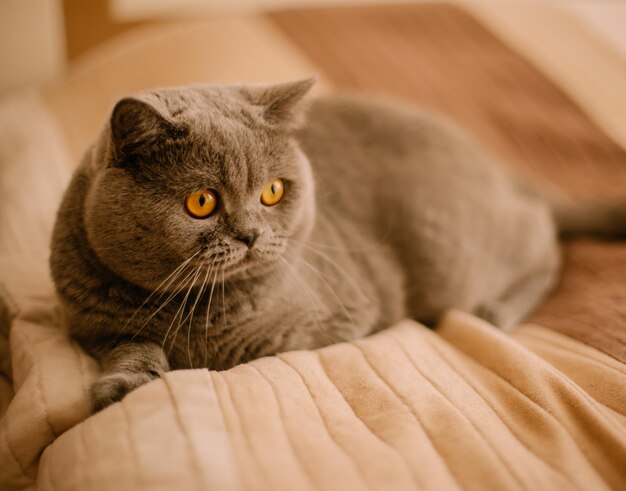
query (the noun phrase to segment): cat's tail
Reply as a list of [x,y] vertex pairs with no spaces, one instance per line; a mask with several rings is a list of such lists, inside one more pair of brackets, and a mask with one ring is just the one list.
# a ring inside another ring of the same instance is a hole
[[575,202],[562,199],[551,199],[550,204],[559,233],[562,237],[583,236],[596,236],[605,238],[626,239],[626,200],[614,202]]
[[519,190],[547,204],[551,210],[560,237],[591,236],[613,239],[626,239],[626,199],[616,200],[583,200],[579,201],[562,196],[552,189],[534,183],[517,174],[513,174],[515,182]]

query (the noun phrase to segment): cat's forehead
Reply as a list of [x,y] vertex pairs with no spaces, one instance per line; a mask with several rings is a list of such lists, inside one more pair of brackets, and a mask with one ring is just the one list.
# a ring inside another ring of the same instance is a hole
[[262,110],[230,92],[221,88],[201,87],[167,90],[162,91],[157,94],[166,107],[172,119],[186,128],[185,136],[166,148],[165,160],[172,165],[180,181],[188,180],[203,180],[216,187],[225,187],[236,192],[255,191],[269,179],[286,176],[291,165],[289,137],[264,122]]
[[235,192],[257,191],[267,180],[277,177],[286,177],[290,172],[291,161],[289,147],[285,139],[262,128],[249,125],[237,119],[221,117],[203,117],[199,119],[190,119],[188,135],[184,142],[180,142],[181,148],[173,149],[174,156],[181,155],[185,164],[181,174],[182,179],[193,176],[198,179],[206,179],[213,187],[226,188]]
[[230,86],[193,86],[175,89],[166,89],[156,94],[163,102],[174,119],[186,119],[199,125],[205,123],[220,124],[241,122],[253,127],[263,127],[263,109],[248,102]]
[[204,125],[193,129],[194,153],[199,157],[197,163],[205,171],[209,173],[218,180],[220,184],[243,191],[243,186],[252,187],[259,184],[265,179],[272,161],[259,134],[236,125],[227,124],[223,123],[219,125]]

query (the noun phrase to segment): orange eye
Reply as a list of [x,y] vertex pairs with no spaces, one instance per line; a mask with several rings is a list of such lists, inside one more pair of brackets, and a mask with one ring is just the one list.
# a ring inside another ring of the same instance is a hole
[[264,205],[268,206],[272,206],[278,203],[283,198],[285,190],[285,186],[283,180],[279,178],[277,178],[266,184],[261,195],[261,201]]
[[185,206],[188,213],[195,218],[207,218],[215,210],[217,203],[217,197],[215,193],[208,189],[204,189],[192,193],[187,196],[185,200]]

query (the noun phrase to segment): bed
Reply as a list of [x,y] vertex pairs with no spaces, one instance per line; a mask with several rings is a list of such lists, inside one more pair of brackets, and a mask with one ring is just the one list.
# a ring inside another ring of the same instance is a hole
[[0,266],[0,489],[91,490],[179,489],[260,490],[626,489],[626,244],[586,239],[563,243],[565,267],[558,287],[526,322],[508,334],[464,312],[450,311],[434,331],[408,319],[368,338],[312,351],[283,353],[220,372],[198,370],[172,371],[94,416],[89,415],[88,387],[99,371],[97,364],[66,336],[47,270],[48,239],[57,203],[72,170],[117,98],[128,92],[149,87],[198,82],[281,81],[321,73],[318,91],[355,90],[397,97],[444,114],[464,127],[492,153],[533,179],[577,199],[626,198],[626,57],[578,19],[556,8],[526,3],[482,4],[473,2],[351,6],[285,10],[145,25],[128,31],[72,62],[64,79],[53,85],[12,95],[0,101]]

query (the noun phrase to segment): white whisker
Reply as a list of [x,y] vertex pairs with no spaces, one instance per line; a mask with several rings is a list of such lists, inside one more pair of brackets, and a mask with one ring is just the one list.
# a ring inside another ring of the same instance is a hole
[[332,340],[332,338],[328,332],[324,323],[320,320],[320,316],[317,308],[314,304],[315,302],[323,307],[327,312],[327,306],[321,300],[318,295],[314,292],[304,279],[299,276],[293,265],[281,256],[278,256],[279,262],[286,272],[291,274],[298,283],[302,291],[303,286],[307,294],[314,316],[314,321],[316,326],[321,333],[325,335],[328,339]]
[[292,237],[287,239],[314,247],[343,252],[354,252],[359,253],[371,251],[383,245],[390,235],[390,234],[394,225],[390,223],[385,233],[380,237],[369,244],[362,247],[344,247],[335,245],[315,243],[306,241]]
[[300,260],[314,272],[316,273],[321,280],[327,287],[334,296],[344,312],[354,326],[357,327],[352,317],[343,303],[332,287],[318,270],[301,257],[297,258]]
[[357,291],[364,299],[369,301],[369,299],[362,291],[346,271],[342,268],[330,257],[324,253],[307,244],[303,243],[303,245],[313,252],[336,268],[337,271],[343,276],[353,289]]
[[193,317],[194,312],[199,300],[201,297],[204,291],[211,267],[209,267],[207,260],[207,271],[204,278],[200,289],[199,290],[191,309],[189,317],[188,327],[187,344],[188,356],[189,364],[190,368],[193,368],[193,364],[191,354],[190,340]]
[[209,322],[210,310],[214,290],[217,279],[217,275],[220,267],[216,267],[215,272],[212,283],[207,308],[205,323],[205,361],[204,365],[208,368],[208,326]]
[[[199,267],[191,272],[196,274],[189,282],[189,286],[188,291],[176,312],[167,330],[162,343],[162,349],[164,349],[170,332],[176,320],[179,316],[183,312],[186,305],[187,300],[200,271],[202,267]],[[175,336],[168,351],[169,353],[172,350],[175,342]],[[180,326],[180,321],[175,333],[176,335]]]
[[[171,285],[180,275],[191,260],[201,252],[200,248],[197,252],[184,261],[169,274],[150,294],[134,312],[132,316],[129,318],[124,326],[124,330],[128,326],[145,305],[159,292],[159,299],[164,294]],[[131,342],[139,332],[138,330],[131,339]],[[158,292],[161,287],[163,287],[164,291]]]
[[225,273],[223,267],[222,269],[222,305],[223,309],[224,323],[226,331],[228,330],[228,325],[226,317],[226,312],[225,291]]
[[[131,341],[138,335],[139,335],[142,330],[163,308],[168,305],[170,301],[184,289],[187,281],[193,274],[195,270],[193,268],[183,279],[171,293],[167,299],[148,317],[143,321],[139,329],[135,333],[131,339]],[[182,269],[180,270],[178,275],[172,279],[172,284],[180,275],[184,274]],[[159,298],[163,295],[161,295],[157,298]],[[163,294],[167,292],[164,291]]]

